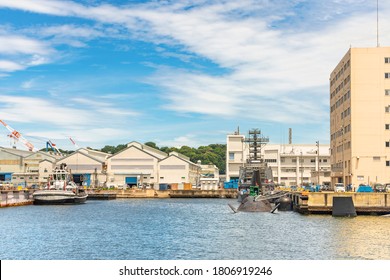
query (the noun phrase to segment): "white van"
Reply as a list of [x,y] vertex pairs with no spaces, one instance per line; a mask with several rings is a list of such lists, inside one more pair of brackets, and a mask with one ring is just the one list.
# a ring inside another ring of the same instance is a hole
[[345,192],[345,187],[343,183],[336,183],[334,188],[335,192]]

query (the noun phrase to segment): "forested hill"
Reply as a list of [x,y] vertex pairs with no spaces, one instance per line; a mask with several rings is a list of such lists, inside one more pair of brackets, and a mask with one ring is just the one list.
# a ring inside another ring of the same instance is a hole
[[[179,148],[171,147],[159,147],[153,142],[148,142],[144,144],[167,153],[174,151],[182,154],[190,158],[191,161],[195,163],[200,160],[202,164],[215,164],[219,168],[220,174],[225,174],[226,150],[226,144],[211,144],[207,146],[201,146],[197,148],[187,147],[189,146],[183,146]],[[107,145],[99,151],[114,154],[122,150],[128,146],[121,144],[116,146],[111,146]]]

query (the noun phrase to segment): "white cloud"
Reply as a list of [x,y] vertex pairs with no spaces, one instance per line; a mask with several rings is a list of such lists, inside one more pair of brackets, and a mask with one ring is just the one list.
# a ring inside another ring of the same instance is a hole
[[8,58],[5,60],[0,60],[0,71],[7,72],[12,72],[25,69],[32,66],[37,66],[43,64],[50,63],[56,51],[45,43],[38,40],[29,38],[24,36],[7,34],[9,33],[3,30],[0,34],[0,57],[2,56]]
[[9,72],[11,72],[24,69],[25,68],[24,66],[19,64],[12,61],[4,60],[0,60],[0,71]]
[[[376,46],[376,16],[374,4],[369,0],[343,1],[260,1],[253,0],[231,1],[190,1],[154,2],[120,7],[108,4],[88,6],[69,1],[19,0],[0,0],[0,6],[9,8],[53,15],[77,17],[96,21],[97,25],[91,27],[72,24],[42,28],[41,38],[54,36],[53,43],[64,43],[77,47],[86,46],[87,41],[98,37],[118,35],[125,27],[128,31],[128,37],[159,44],[157,51],[168,57],[175,56],[186,62],[203,59],[214,64],[218,74],[212,75],[201,69],[194,71],[163,67],[158,67],[155,75],[147,81],[162,90],[167,109],[181,113],[195,113],[233,119],[239,118],[269,122],[292,123],[322,122],[328,118],[328,80],[330,72],[351,45],[355,47]],[[19,65],[26,67],[35,63],[46,63],[51,59],[47,52],[51,50],[46,43],[24,37],[14,37],[7,35],[8,48],[2,47],[5,54],[24,53],[17,40],[25,40],[35,51],[23,54],[29,55],[29,62],[15,61],[14,70]],[[390,44],[390,19],[386,16],[390,10],[389,3],[381,3],[380,23],[381,45]],[[96,106],[103,115],[127,115],[133,112],[114,111],[112,107],[97,101]],[[165,50],[174,45],[177,52],[173,54]],[[12,43],[17,47],[13,50],[8,50]]]

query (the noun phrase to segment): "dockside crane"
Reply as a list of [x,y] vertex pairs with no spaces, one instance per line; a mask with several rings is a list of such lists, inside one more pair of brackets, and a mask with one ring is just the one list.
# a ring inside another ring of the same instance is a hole
[[62,155],[61,151],[57,148],[56,144],[55,144],[49,140],[49,141],[46,142],[46,152],[48,152],[49,147],[55,152],[56,152],[60,155]]
[[2,120],[0,120],[0,121],[10,132],[11,133],[10,136],[11,137],[17,140],[22,142],[28,149],[30,151],[36,151],[33,144],[31,143],[22,136],[20,132],[17,131],[11,127]]
[[69,139],[76,148],[77,150],[79,147],[74,140],[70,137],[69,138]]

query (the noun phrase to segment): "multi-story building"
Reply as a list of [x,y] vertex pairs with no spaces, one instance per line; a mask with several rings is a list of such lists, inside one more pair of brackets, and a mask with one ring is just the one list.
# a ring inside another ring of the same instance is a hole
[[[309,184],[330,184],[330,162],[329,145],[325,144],[314,143],[312,144],[266,144],[261,150],[261,154],[267,164],[272,170],[273,182],[288,186],[299,186]],[[239,178],[239,169],[247,161],[249,153],[249,146],[245,141],[245,136],[236,132],[231,135],[227,135],[227,149],[226,172],[226,181]]]
[[385,183],[390,182],[390,47],[378,47],[374,48],[350,48],[330,75],[330,98],[331,170],[332,185],[338,183],[351,184],[356,186],[362,183],[367,184],[372,184],[376,182]]

